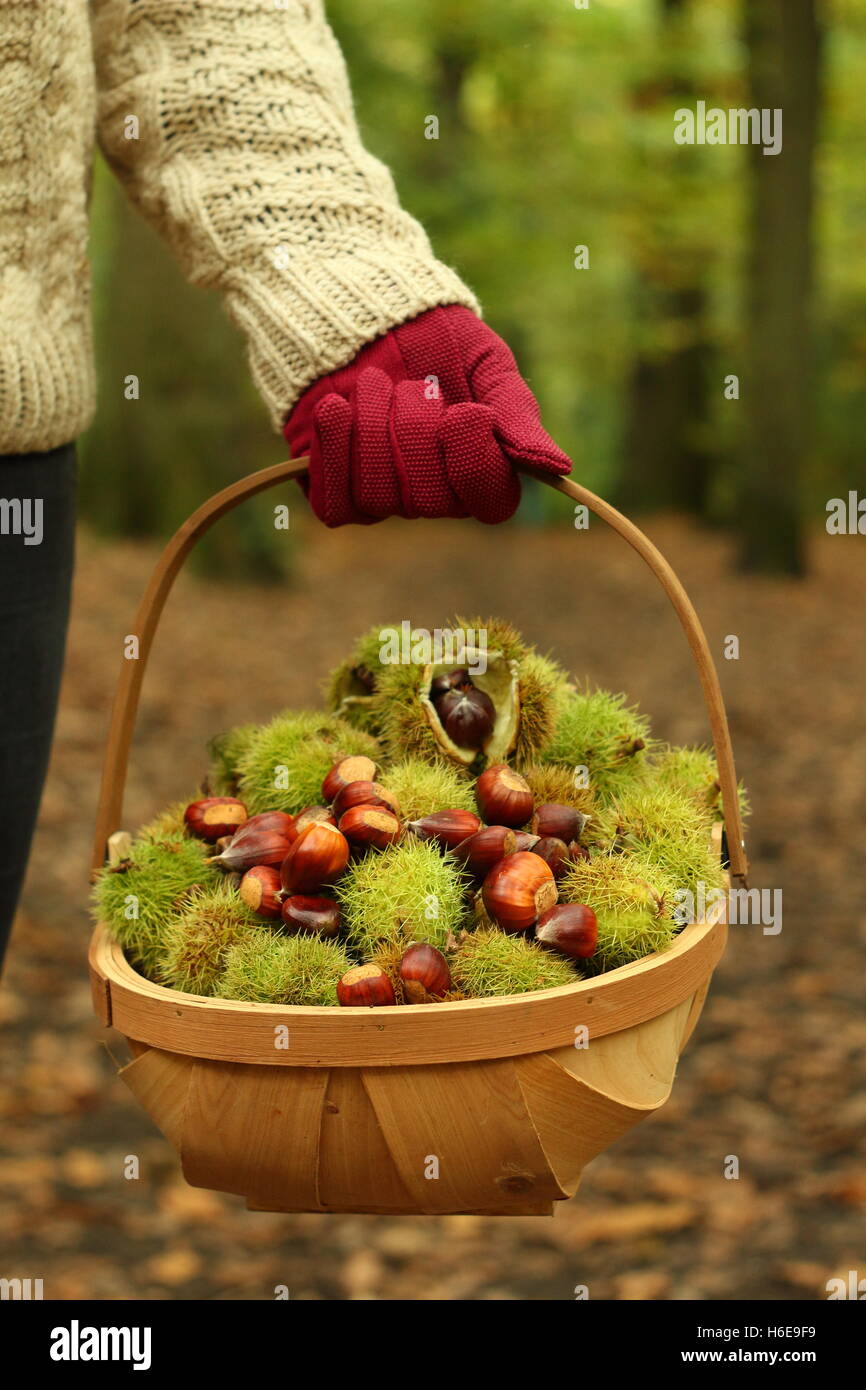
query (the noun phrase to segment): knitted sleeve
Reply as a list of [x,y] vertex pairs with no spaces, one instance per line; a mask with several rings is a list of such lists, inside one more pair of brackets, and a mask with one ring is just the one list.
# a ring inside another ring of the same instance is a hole
[[454,271],[435,259],[422,226],[401,209],[389,171],[363,148],[355,120],[345,63],[319,0],[90,0],[99,96],[98,123],[101,149],[140,210],[162,233],[193,283],[222,290],[230,315],[247,337],[252,374],[278,429],[301,392],[320,376],[349,362],[365,343],[433,306],[456,303],[478,310],[476,300]]

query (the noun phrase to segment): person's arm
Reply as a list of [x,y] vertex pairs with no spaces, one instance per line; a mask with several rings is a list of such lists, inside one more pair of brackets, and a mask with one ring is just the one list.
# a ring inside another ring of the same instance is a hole
[[453,271],[435,259],[422,226],[401,209],[389,171],[363,148],[354,116],[345,64],[318,0],[108,0],[91,0],[99,96],[98,125],[101,150],[139,208],[164,236],[193,283],[222,290],[230,314],[247,336],[252,373],[278,430],[307,386],[352,360],[364,345],[434,306],[458,304],[478,309],[473,295]]

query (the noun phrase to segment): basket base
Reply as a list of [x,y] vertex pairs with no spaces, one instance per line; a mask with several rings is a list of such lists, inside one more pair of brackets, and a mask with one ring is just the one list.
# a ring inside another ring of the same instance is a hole
[[[297,1215],[314,1212],[321,1215],[362,1215],[395,1217],[417,1217],[420,1213],[405,1208],[356,1206],[340,1208],[330,1208],[312,1207],[304,1209],[281,1207],[270,1205],[258,1205],[248,1200],[245,1207],[251,1212]],[[490,1217],[513,1216],[536,1217],[553,1217],[557,1202],[541,1202],[518,1207],[512,1207],[505,1211],[500,1208],[446,1210],[435,1212],[440,1216],[475,1216]]]
[[376,1069],[259,1067],[184,1056],[130,1042],[134,1057],[120,1075],[179,1153],[185,1178],[193,1186],[241,1196],[251,1211],[293,1214],[552,1216],[557,1203],[575,1194],[585,1164],[667,1100],[680,1053],[700,1013],[706,992],[706,982],[676,1007],[637,1026],[596,1039],[585,1051],[572,1047],[494,1061]]

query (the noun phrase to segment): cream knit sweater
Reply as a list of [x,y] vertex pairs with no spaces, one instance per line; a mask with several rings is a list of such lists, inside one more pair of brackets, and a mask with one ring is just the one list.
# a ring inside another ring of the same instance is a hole
[[139,210],[160,230],[194,284],[222,290],[229,313],[247,337],[251,369],[277,429],[306,385],[350,360],[364,343],[432,306],[456,302],[478,309],[472,295],[454,272],[435,259],[421,225],[401,210],[389,172],[360,144],[344,62],[319,0],[89,0],[0,0],[0,453],[39,452],[69,441],[86,428],[94,408],[87,252],[88,195],[93,144],[97,140]]

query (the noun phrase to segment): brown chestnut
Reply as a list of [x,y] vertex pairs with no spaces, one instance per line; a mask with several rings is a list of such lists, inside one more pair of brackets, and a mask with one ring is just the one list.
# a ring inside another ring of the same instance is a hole
[[410,1004],[424,1004],[444,997],[451,987],[451,971],[445,956],[436,948],[427,943],[416,943],[407,948],[401,959],[399,973],[405,997]]
[[323,805],[314,804],[305,807],[298,813],[295,819],[295,837],[308,825],[314,823],[325,823],[336,825],[336,820],[330,808]]
[[550,836],[538,838],[538,840],[529,852],[537,855],[545,861],[551,869],[557,882],[562,878],[564,874],[571,866],[573,862],[568,846],[563,840]]
[[460,843],[453,852],[458,859],[465,864],[476,879],[484,877],[499,860],[517,850],[517,836],[515,831],[506,826],[485,826]]
[[294,832],[295,824],[295,817],[285,811],[273,810],[255,814],[248,818],[241,828],[245,831],[252,830],[271,830],[276,829],[281,831],[288,836]]
[[472,687],[472,682],[470,674],[467,668],[457,668],[448,673],[433,677],[430,688],[430,699],[434,704],[451,689]]
[[395,796],[379,783],[371,780],[358,780],[342,788],[335,797],[333,804],[333,813],[337,823],[350,807],[358,805],[373,805],[384,806],[399,814],[399,807]]
[[535,927],[535,938],[540,945],[575,959],[589,958],[595,951],[598,938],[598,924],[595,912],[585,904],[562,903],[552,907],[541,916]]
[[537,835],[526,831],[515,830],[516,842],[516,849],[519,851],[526,851],[531,850],[541,837]]
[[558,893],[552,870],[542,858],[530,852],[516,852],[503,859],[490,871],[482,886],[482,899],[486,911],[505,932],[519,933],[529,929],[545,911],[556,903]]
[[474,687],[466,687],[462,689],[452,689],[446,692],[437,705],[439,717],[446,734],[459,748],[480,749],[493,731],[496,713],[493,701],[486,693]]
[[372,781],[376,774],[376,765],[371,758],[361,755],[342,757],[330,770],[322,782],[322,794],[325,801],[330,804],[344,787],[355,781]]
[[483,820],[489,824],[499,824],[514,828],[522,826],[530,819],[533,807],[533,798],[531,790],[524,778],[507,764],[500,764],[485,770],[476,782],[476,798]]
[[557,803],[544,803],[536,807],[529,824],[529,830],[543,838],[556,837],[567,844],[578,839],[587,818],[573,806]]
[[481,820],[475,813],[457,808],[434,813],[418,820],[407,823],[407,829],[423,840],[435,840],[446,849],[453,849],[481,829]]
[[250,818],[244,823],[221,852],[210,861],[229,872],[242,873],[255,866],[280,867],[295,837],[294,817],[282,812],[267,812]]
[[292,935],[302,933],[329,938],[338,935],[341,923],[341,911],[339,905],[331,899],[320,897],[301,895],[295,895],[284,898],[281,907],[281,915],[287,934]]
[[241,898],[250,909],[262,918],[275,919],[279,917],[281,912],[282,889],[279,870],[273,866],[257,865],[248,870],[241,879],[238,890]]
[[304,827],[289,849],[281,865],[281,877],[283,888],[291,895],[310,893],[335,881],[346,868],[349,860],[349,845],[344,835],[334,826],[326,822],[315,822]]
[[392,982],[386,973],[376,965],[367,964],[354,967],[345,973],[337,985],[337,996],[339,1004],[343,1006],[363,1006],[372,1007],[392,1005],[396,1004],[396,995]]
[[339,824],[339,829],[354,846],[372,846],[380,849],[397,842],[403,834],[403,827],[397,816],[388,807],[362,805],[349,808],[341,818]]
[[226,797],[207,797],[189,804],[184,811],[184,821],[189,832],[196,837],[213,843],[227,835],[233,835],[248,818],[245,804],[236,798]]

